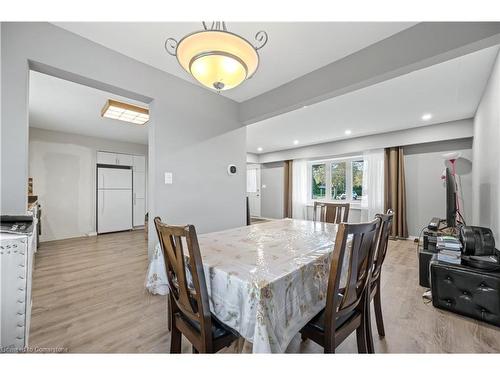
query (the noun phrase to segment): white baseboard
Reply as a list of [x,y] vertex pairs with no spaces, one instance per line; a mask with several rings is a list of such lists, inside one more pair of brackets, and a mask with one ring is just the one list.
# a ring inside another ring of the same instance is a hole
[[97,232],[91,232],[87,233],[87,235],[88,237],[97,236]]

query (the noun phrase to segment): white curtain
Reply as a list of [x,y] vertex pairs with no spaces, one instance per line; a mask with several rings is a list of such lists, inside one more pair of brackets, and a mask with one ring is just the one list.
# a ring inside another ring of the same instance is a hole
[[308,182],[307,173],[307,161],[302,159],[297,160],[293,160],[292,167],[292,217],[295,219],[307,219],[307,180]]
[[379,213],[383,213],[384,207],[384,149],[377,149],[364,152],[363,157],[364,164],[363,167],[363,182],[361,208],[361,221],[370,221],[374,219],[375,214]]

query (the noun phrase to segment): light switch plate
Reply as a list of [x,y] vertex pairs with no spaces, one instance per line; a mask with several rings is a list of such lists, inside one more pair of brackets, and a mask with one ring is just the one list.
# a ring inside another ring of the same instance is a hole
[[164,177],[165,184],[172,184],[173,182],[173,174],[170,172],[165,172]]

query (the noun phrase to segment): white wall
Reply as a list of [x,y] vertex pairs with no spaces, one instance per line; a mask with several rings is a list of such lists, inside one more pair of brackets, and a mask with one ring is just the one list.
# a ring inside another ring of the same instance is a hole
[[500,243],[500,119],[500,58],[497,56],[489,81],[479,105],[474,120],[474,131],[473,154],[474,161],[473,178],[473,224],[481,226],[490,227],[493,231],[496,241]]
[[83,236],[96,231],[95,227],[96,199],[95,195],[96,161],[96,151],[108,151],[139,155],[148,155],[148,149],[146,145],[122,142],[30,127],[29,132],[29,176],[33,178],[34,195],[38,195],[42,210],[42,230],[41,241],[46,241]]
[[[28,112],[29,68],[150,104],[151,119],[148,124],[149,164],[148,199],[151,218],[158,215],[170,223],[193,223],[199,232],[207,232],[245,225],[245,197],[246,133],[238,118],[238,103],[199,86],[190,83],[48,23],[11,23],[1,24],[2,72],[2,137],[1,141],[2,163],[2,214],[25,214],[27,199],[28,157]],[[227,176],[227,164],[236,164],[240,172],[235,176]],[[156,242],[152,220],[150,220],[150,251]],[[164,172],[172,172],[174,184],[164,185]]]
[[333,157],[346,156],[359,153],[365,150],[377,149],[389,147],[401,146],[446,140],[473,137],[473,122],[472,118],[444,123],[434,124],[411,129],[382,133],[330,142],[314,145],[267,153],[259,155],[259,163],[265,163],[305,158],[314,159]]
[[444,169],[449,166],[441,156],[445,153],[455,151],[461,152],[461,157],[457,161],[456,165],[459,187],[462,193],[461,211],[468,225],[472,220],[472,138],[466,139],[445,141],[414,145],[404,147],[405,161],[407,217],[409,236],[418,236],[422,228],[427,225],[432,217],[446,218],[446,195],[445,185],[441,178]]
[[246,159],[247,163],[256,164],[260,163],[259,162],[259,158],[257,154],[251,153],[247,153],[246,155]]

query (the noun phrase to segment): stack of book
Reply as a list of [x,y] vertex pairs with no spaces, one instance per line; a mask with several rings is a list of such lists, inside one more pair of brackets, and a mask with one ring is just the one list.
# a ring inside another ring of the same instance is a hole
[[451,236],[442,236],[437,238],[436,246],[438,253],[437,257],[439,261],[456,264],[461,264],[461,251],[462,245],[460,241],[456,238]]

